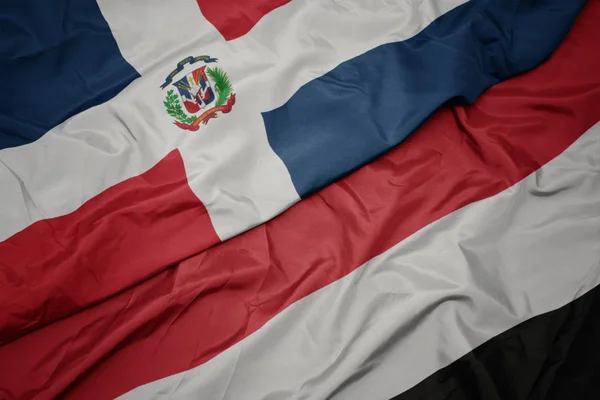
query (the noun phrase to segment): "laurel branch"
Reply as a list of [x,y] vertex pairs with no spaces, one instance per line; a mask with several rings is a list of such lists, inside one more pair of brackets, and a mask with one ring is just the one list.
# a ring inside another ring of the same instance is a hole
[[196,118],[194,116],[190,116],[184,112],[178,95],[174,93],[174,90],[168,90],[166,96],[165,100],[163,102],[166,108],[168,114],[176,119],[181,122],[186,124],[190,124],[194,122]]

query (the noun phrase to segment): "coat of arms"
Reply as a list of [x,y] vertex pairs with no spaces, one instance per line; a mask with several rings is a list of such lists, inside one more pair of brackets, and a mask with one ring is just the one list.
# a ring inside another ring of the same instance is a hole
[[[217,63],[217,59],[206,56],[188,57],[178,63],[176,68],[169,74],[160,88],[166,90],[166,96],[163,102],[168,114],[175,119],[174,123],[179,127],[186,130],[194,131],[198,130],[201,124],[206,125],[210,119],[217,118],[219,113],[229,113],[235,103],[235,95],[228,75],[219,66],[210,66]],[[197,63],[204,63],[196,68]]]

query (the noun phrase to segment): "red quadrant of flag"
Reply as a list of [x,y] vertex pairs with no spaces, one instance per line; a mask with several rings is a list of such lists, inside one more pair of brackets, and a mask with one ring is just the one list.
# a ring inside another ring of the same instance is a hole
[[89,200],[72,213],[60,217],[38,221],[0,244],[0,280],[2,284],[0,295],[0,344],[14,339],[29,331],[81,310],[144,280],[192,254],[199,252],[220,241],[213,227],[206,209],[189,187],[183,161],[176,149],[145,173],[117,184]]
[[251,1],[237,0],[197,0],[199,6],[204,16],[221,34],[227,40],[232,40],[242,36],[249,32],[262,17],[273,10],[290,2],[292,0],[255,0]]

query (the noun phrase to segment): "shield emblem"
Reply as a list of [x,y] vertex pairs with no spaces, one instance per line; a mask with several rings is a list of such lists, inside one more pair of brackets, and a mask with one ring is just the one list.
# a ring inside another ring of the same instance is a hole
[[206,65],[193,71],[174,83],[174,86],[177,87],[180,96],[186,109],[190,113],[196,113],[214,101],[215,96],[209,80],[205,72]]
[[[208,63],[217,63],[217,59],[205,55],[195,57],[187,57],[177,63],[177,67],[169,73],[160,87],[162,90],[167,89],[163,101],[167,114],[174,119],[173,123],[179,128],[190,131],[197,131],[202,126],[206,125],[211,120],[222,114],[228,114],[237,100],[229,77],[223,69],[216,65],[212,67],[207,66]],[[197,68],[183,69],[187,65],[195,64],[197,62],[204,62],[204,66]]]

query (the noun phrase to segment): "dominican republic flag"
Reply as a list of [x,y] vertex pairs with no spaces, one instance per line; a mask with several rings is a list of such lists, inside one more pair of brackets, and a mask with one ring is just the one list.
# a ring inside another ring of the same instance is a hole
[[215,399],[219,400],[332,399],[600,399],[600,87],[600,0],[565,0],[4,0],[0,9],[0,399]]

